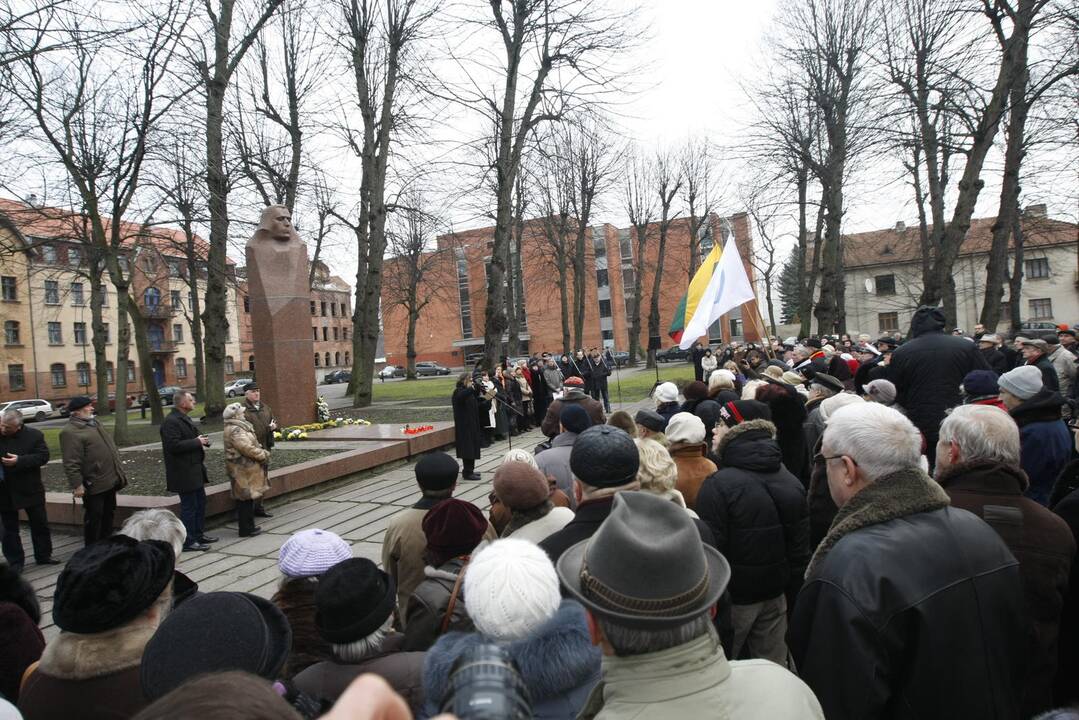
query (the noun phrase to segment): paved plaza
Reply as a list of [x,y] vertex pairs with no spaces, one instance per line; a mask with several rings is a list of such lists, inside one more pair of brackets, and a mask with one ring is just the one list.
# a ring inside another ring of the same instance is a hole
[[[201,591],[228,590],[251,592],[269,598],[274,592],[282,576],[276,565],[279,548],[292,533],[306,528],[317,527],[337,533],[351,544],[354,556],[366,557],[380,564],[382,538],[390,520],[420,497],[413,470],[414,460],[300,499],[282,498],[267,505],[275,517],[258,519],[263,533],[251,538],[238,538],[236,519],[225,515],[208,519],[208,533],[221,538],[209,552],[184,552],[177,567],[198,584]],[[493,474],[511,443],[501,440],[485,450],[475,468],[484,475],[481,483],[459,482],[455,497],[470,501],[486,511]],[[29,557],[24,574],[36,590],[42,608],[42,630],[48,642],[59,632],[52,622],[52,599],[57,578],[63,566],[38,567]],[[81,532],[57,530],[53,527],[54,556],[65,561],[82,546]],[[532,449],[544,439],[538,428],[511,439],[513,447]],[[31,548],[28,528],[23,522],[22,533],[24,547]],[[649,401],[613,407],[633,411]]]

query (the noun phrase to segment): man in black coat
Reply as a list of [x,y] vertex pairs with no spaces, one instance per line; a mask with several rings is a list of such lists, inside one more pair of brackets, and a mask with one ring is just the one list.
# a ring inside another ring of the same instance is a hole
[[1018,562],[996,532],[975,514],[952,507],[946,492],[919,467],[922,440],[916,428],[899,412],[876,402],[844,406],[830,416],[821,446],[830,492],[840,510],[811,559],[791,623],[790,647],[800,677],[814,690],[828,720],[863,718],[911,719],[932,717],[1017,718],[1030,637]]
[[1011,369],[1005,356],[1001,351],[999,347],[1001,340],[999,336],[995,334],[984,334],[977,342],[979,349],[990,368],[999,376]]
[[922,306],[917,309],[912,320],[911,331],[912,339],[896,349],[890,362],[889,378],[897,388],[896,403],[907,411],[907,415],[924,436],[926,441],[926,453],[931,465],[934,461],[939,427],[948,409],[962,403],[960,387],[965,376],[972,370],[989,369],[985,359],[971,341],[944,333],[945,319],[941,308]]
[[592,389],[591,396],[597,401],[602,400],[605,412],[610,414],[611,410],[609,397],[608,378],[611,373],[611,367],[597,349],[593,348],[590,353],[587,362],[592,381]]
[[24,426],[22,414],[17,410],[9,410],[0,417],[0,522],[3,526],[2,547],[4,557],[14,570],[21,572],[25,562],[25,556],[19,532],[19,510],[23,510],[28,517],[36,564],[55,565],[61,562],[52,558],[52,544],[46,516],[44,487],[41,478],[41,469],[49,460],[50,454],[42,432]]
[[1059,378],[1049,356],[1048,344],[1043,339],[1023,339],[1019,347],[1025,364],[1036,367],[1042,374],[1043,388],[1055,392],[1060,390]]
[[732,575],[730,586],[735,634],[731,657],[740,657],[742,647],[748,647],[750,658],[764,658],[785,666],[788,652],[786,643],[788,600],[794,603],[810,553],[808,509],[804,485],[784,467],[769,406],[753,399],[726,404],[721,412],[721,421],[716,428],[716,452],[721,469],[705,480],[697,496],[696,510],[715,536],[717,548],[731,563]]
[[208,476],[204,462],[205,448],[210,446],[210,438],[200,432],[188,415],[194,407],[194,396],[188,392],[178,392],[174,398],[174,409],[164,420],[160,429],[165,466],[167,491],[179,493],[181,505],[181,518],[187,532],[183,550],[206,551],[218,538],[204,535],[204,527],[206,499],[205,486],[208,482]]
[[480,459],[484,437],[480,423],[480,404],[484,391],[469,373],[462,373],[459,377],[451,399],[454,417],[456,456],[463,461],[462,476],[464,480],[478,481],[482,478],[474,471],[475,461]]

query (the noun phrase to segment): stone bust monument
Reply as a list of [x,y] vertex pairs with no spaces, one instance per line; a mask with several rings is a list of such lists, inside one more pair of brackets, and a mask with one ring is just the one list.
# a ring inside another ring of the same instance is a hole
[[[253,298],[256,282],[260,285],[269,301],[271,313],[278,313],[290,299],[303,296],[305,306],[309,304],[308,265],[306,247],[299,237],[292,223],[290,211],[285,206],[274,205],[264,208],[258,227],[247,245],[248,270]],[[253,272],[253,267],[257,267],[258,272]]]

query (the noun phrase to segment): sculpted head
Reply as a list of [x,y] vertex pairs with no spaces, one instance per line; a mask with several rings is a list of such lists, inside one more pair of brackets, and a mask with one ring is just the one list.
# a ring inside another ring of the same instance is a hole
[[287,207],[280,205],[272,205],[265,208],[262,213],[258,229],[256,231],[254,239],[259,240],[271,239],[283,243],[293,240],[299,241],[299,237],[292,223],[291,212]]

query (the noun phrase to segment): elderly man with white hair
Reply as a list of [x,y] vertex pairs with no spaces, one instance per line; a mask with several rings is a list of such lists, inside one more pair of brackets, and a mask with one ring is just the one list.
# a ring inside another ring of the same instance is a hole
[[[186,538],[186,529],[181,520],[171,511],[159,507],[135,512],[125,522],[118,533],[139,541],[154,540],[165,542],[172,546],[178,564]],[[173,608],[198,594],[198,584],[177,568],[174,572],[172,587],[172,604]]]
[[995,531],[973,514],[950,506],[946,492],[921,469],[921,435],[902,413],[876,403],[859,403],[838,409],[830,417],[821,443],[829,490],[840,511],[810,562],[791,623],[790,646],[799,673],[815,692],[828,719],[949,717],[1018,718],[1023,674],[1028,645],[1027,622],[1018,563]]
[[1027,667],[1021,716],[1031,717],[1053,707],[1053,679],[1057,668],[1058,634],[1076,544],[1068,525],[1054,513],[1036,502],[1023,496],[1029,481],[1020,466],[1020,437],[1018,427],[1004,410],[987,405],[964,405],[953,409],[940,428],[935,477],[949,495],[953,506],[965,509],[984,519],[1001,537],[1018,560],[1036,648],[1027,654]]

